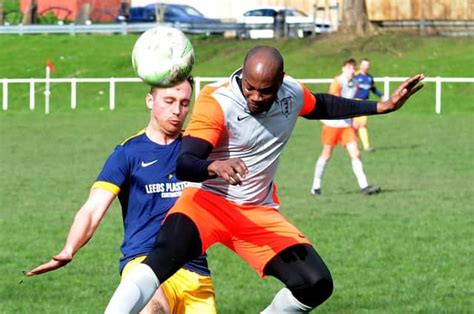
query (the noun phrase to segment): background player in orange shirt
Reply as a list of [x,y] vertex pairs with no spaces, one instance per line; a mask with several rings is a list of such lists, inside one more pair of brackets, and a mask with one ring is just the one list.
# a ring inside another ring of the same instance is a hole
[[[362,193],[368,195],[379,193],[382,190],[376,186],[369,185],[364,171],[357,143],[357,135],[353,125],[352,117],[347,119],[325,120],[320,120],[323,124],[322,129],[322,141],[323,149],[315,165],[314,177],[311,190],[311,194],[318,196],[321,195],[321,182],[327,162],[330,160],[334,147],[339,143],[345,147],[351,159],[352,169],[357,179],[358,184]],[[354,75],[356,63],[355,59],[348,59],[342,63],[342,73],[334,78],[331,84],[329,93],[336,96],[352,99],[357,91],[357,85],[354,79]]]
[[387,113],[399,109],[421,86],[417,85],[424,77],[419,74],[409,79],[398,88],[389,100],[382,102],[360,102],[327,94],[313,94],[306,87],[284,73],[284,60],[276,48],[263,46],[251,49],[244,58],[243,68],[234,72],[227,82],[212,84],[204,87],[196,101],[190,123],[187,127],[176,169],[178,178],[197,183],[187,186],[162,225],[154,247],[143,263],[135,268],[125,280],[121,282],[107,306],[106,313],[134,313],[140,310],[162,282],[166,281],[182,264],[198,256],[216,242],[222,243],[241,257],[261,276],[274,276],[285,285],[276,295],[271,303],[262,313],[307,313],[328,299],[333,292],[333,282],[329,270],[308,239],[281,215],[274,182],[280,156],[290,136],[299,116],[309,119],[337,119],[359,115]]

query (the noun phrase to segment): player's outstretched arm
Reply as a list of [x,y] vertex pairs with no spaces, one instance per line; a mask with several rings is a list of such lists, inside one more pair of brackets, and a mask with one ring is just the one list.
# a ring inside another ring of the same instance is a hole
[[55,270],[64,266],[69,263],[72,259],[72,255],[69,253],[65,251],[61,251],[60,253],[52,257],[51,260],[45,263],[40,265],[33,269],[25,273],[28,276],[40,275],[40,274]]
[[359,100],[349,99],[328,94],[320,93],[312,94],[315,98],[315,105],[309,112],[305,112],[302,116],[308,119],[342,119],[355,117],[365,115],[372,115],[388,113],[397,110],[402,107],[407,100],[414,94],[424,86],[417,84],[424,79],[423,74],[418,74],[408,79],[398,87],[396,91],[386,100],[382,100],[378,102],[367,100]]
[[97,188],[91,189],[91,191],[87,200],[77,213],[72,224],[64,247],[60,253],[52,257],[50,261],[40,265],[26,273],[27,276],[33,276],[55,270],[64,266],[71,262],[75,253],[84,245],[88,242],[95,232],[105,214],[115,197],[113,193],[109,191]]
[[420,90],[424,86],[421,84],[417,84],[424,79],[424,74],[418,74],[404,81],[387,100],[383,101],[379,101],[377,104],[377,113],[386,113],[391,112],[397,110],[402,107],[409,98],[414,94]]

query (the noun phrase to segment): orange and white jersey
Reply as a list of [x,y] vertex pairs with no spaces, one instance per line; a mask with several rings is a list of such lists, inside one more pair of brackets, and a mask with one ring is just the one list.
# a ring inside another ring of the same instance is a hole
[[289,76],[285,76],[283,83],[278,91],[277,98],[268,111],[258,114],[251,114],[248,110],[247,103],[242,93],[237,78],[241,78],[241,70],[237,70],[226,82],[207,85],[201,92],[194,106],[193,113],[184,135],[202,139],[214,146],[208,160],[225,160],[231,158],[241,158],[248,168],[248,174],[240,186],[229,185],[221,178],[210,179],[198,184],[203,189],[222,196],[230,201],[240,204],[263,205],[278,207],[279,204],[274,185],[274,179],[281,153],[288,141],[296,122],[297,117],[311,112],[317,103],[314,96],[306,87]]
[[[357,90],[357,86],[356,81],[352,79],[348,79],[345,75],[341,74],[341,75],[335,77],[331,83],[329,93],[333,95],[351,99],[353,98]],[[321,120],[322,123],[330,127],[337,128],[344,128],[352,126],[352,118],[347,119],[325,120]]]

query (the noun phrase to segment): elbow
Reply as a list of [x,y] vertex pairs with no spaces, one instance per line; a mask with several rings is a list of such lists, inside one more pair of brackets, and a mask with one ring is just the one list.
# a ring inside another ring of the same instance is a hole
[[186,156],[185,158],[184,154],[180,154],[177,159],[176,168],[176,176],[178,180],[185,181],[189,181],[190,178],[186,174],[190,172],[186,170]]
[[177,179],[182,181],[197,182],[201,182],[210,178],[211,178],[208,174],[208,166],[210,161],[205,160],[201,160],[195,157],[191,154],[183,153],[178,156],[176,167],[176,175]]
[[197,182],[201,182],[209,178],[208,171],[208,166],[210,162],[206,160],[212,148],[211,144],[201,139],[189,137],[184,137],[180,153],[178,156],[176,164],[176,175],[177,179],[184,181]]

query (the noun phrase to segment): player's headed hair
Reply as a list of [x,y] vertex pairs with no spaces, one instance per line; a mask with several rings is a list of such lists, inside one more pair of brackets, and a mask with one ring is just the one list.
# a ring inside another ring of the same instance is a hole
[[363,62],[369,62],[371,61],[367,58],[362,58],[361,60],[361,64]]
[[345,60],[342,64],[343,67],[347,65],[353,65],[355,68],[356,64],[356,60],[354,58],[350,58],[350,59]]
[[252,58],[262,57],[268,60],[277,63],[275,64],[283,73],[284,66],[284,62],[283,58],[280,53],[276,48],[269,46],[257,46],[249,50],[244,59],[243,65],[245,66],[249,60],[254,59]]
[[[192,91],[194,88],[194,79],[192,75],[190,75],[186,78],[185,82],[186,81],[190,84]],[[152,94],[156,89],[163,88],[163,87],[152,85],[151,85],[149,93]]]

